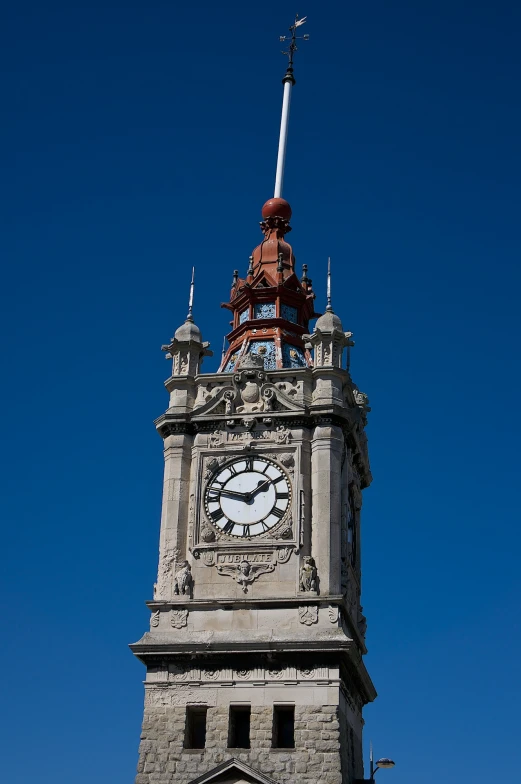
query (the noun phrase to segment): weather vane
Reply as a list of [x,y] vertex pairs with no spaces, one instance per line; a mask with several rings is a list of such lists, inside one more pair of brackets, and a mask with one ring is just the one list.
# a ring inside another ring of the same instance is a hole
[[293,62],[294,54],[297,50],[296,40],[309,40],[309,35],[297,36],[296,34],[297,28],[306,23],[307,17],[299,18],[298,14],[297,12],[294,24],[289,29],[291,36],[280,36],[279,40],[282,42],[290,41],[289,46],[287,51],[282,51],[282,54],[288,57],[289,62],[288,65],[288,70],[293,71]]
[[286,72],[282,81],[284,86],[282,111],[278,153],[276,175],[274,197],[281,198],[284,173],[286,151],[289,120],[289,114],[291,94],[291,89],[295,83],[295,79],[293,73],[293,63],[294,55],[297,50],[297,40],[308,40],[310,35],[297,36],[297,29],[303,25],[306,21],[308,17],[299,18],[297,13],[293,24],[289,29],[290,35],[280,36],[280,42],[284,42],[289,41],[288,50],[281,52],[288,57],[288,66]]

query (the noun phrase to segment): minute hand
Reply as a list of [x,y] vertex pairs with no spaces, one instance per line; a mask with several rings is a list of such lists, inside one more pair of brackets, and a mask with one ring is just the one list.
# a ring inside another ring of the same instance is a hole
[[230,490],[223,489],[218,491],[219,495],[223,494],[227,495],[240,498],[242,499],[246,499],[247,498],[249,494]]

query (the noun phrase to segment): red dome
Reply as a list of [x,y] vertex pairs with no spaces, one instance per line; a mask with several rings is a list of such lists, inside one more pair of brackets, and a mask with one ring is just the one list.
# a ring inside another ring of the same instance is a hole
[[262,216],[265,220],[270,217],[279,217],[287,221],[291,220],[292,211],[289,203],[285,199],[279,198],[270,198],[264,205],[262,209]]

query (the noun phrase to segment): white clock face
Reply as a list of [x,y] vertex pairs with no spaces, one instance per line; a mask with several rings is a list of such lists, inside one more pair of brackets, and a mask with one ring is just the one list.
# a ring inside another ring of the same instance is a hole
[[204,498],[207,515],[214,525],[227,534],[240,537],[251,537],[266,533],[280,522],[290,507],[291,490],[289,481],[284,471],[269,459],[251,455],[231,461],[216,471],[207,484]]

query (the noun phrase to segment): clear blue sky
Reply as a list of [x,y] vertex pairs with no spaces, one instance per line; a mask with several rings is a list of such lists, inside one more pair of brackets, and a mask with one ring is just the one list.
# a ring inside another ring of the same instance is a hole
[[[3,6],[0,55],[3,74],[1,142],[3,177],[0,211],[3,272],[1,297],[3,597],[2,778],[10,784],[128,784],[134,776],[142,710],[142,667],[125,647],[145,632],[156,567],[162,476],[162,447],[151,421],[168,405],[163,383],[169,369],[159,349],[185,317],[191,264],[196,264],[195,318],[218,355],[228,319],[219,303],[227,299],[233,268],[246,272],[248,256],[259,240],[260,205],[272,194],[284,63],[277,38],[292,21],[295,3],[34,2]],[[308,15],[311,41],[298,52],[285,192],[294,210],[292,241],[299,265],[307,262],[323,307],[327,255],[334,266],[333,304],[356,339],[351,371],[373,405],[368,431],[375,484],[365,493],[363,528],[364,606],[368,619],[368,666],[380,695],[366,711],[366,747],[372,737],[377,755],[394,756],[398,768],[378,774],[387,784],[483,784],[515,778],[520,728],[519,415],[521,108],[521,7],[512,1],[309,2],[297,10]]]

